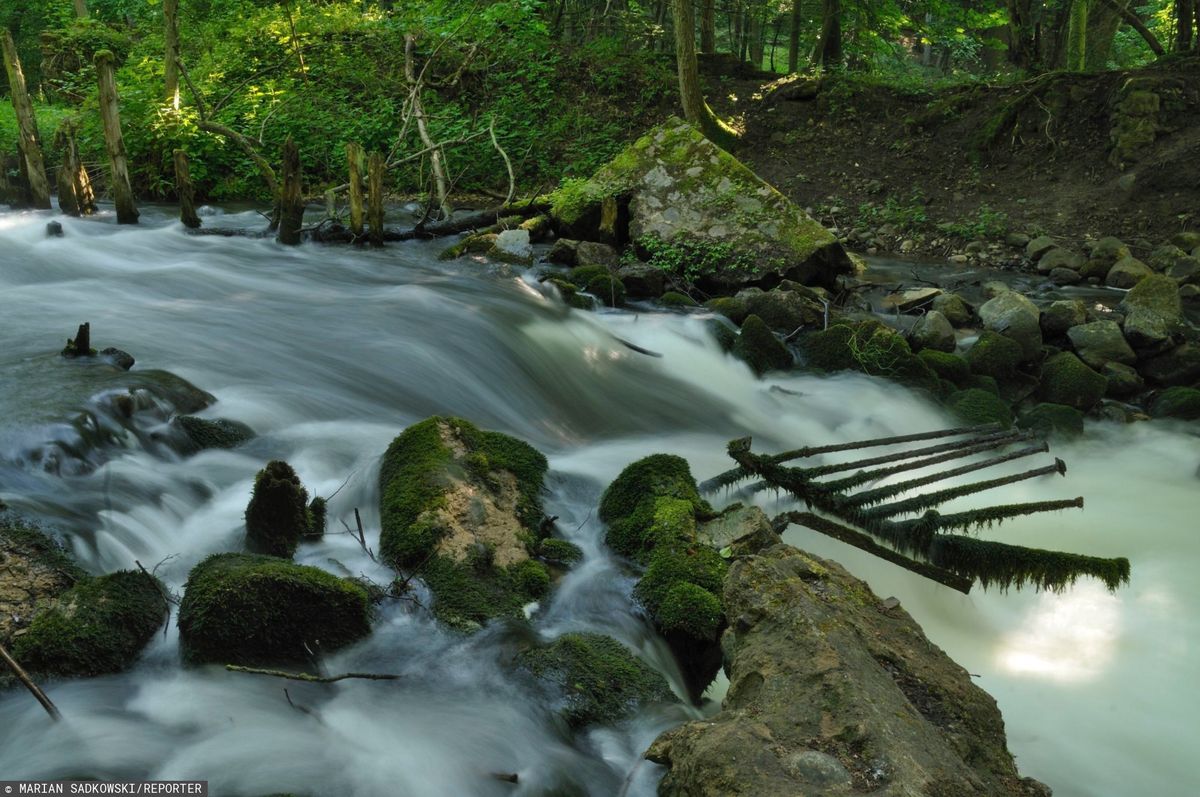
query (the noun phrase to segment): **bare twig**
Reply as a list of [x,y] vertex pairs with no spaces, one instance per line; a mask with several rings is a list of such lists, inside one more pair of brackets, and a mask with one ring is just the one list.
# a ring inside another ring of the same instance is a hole
[[4,646],[0,644],[0,657],[23,685],[31,692],[53,720],[57,721],[61,719],[61,714],[54,704],[30,677],[26,671],[11,656]]
[[269,676],[291,680],[315,683],[331,683],[347,679],[380,680],[397,680],[402,676],[391,674],[363,673],[354,672],[346,673],[335,676],[318,676],[305,673],[296,673],[278,670],[247,667],[239,665],[227,664],[226,671]]

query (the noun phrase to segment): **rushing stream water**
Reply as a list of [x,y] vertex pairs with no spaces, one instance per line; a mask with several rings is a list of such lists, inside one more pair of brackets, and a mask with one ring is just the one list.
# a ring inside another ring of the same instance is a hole
[[[630,605],[633,578],[604,548],[594,509],[603,486],[628,462],[652,452],[679,452],[702,479],[728,467],[725,442],[749,434],[761,450],[934,429],[949,422],[941,409],[889,383],[858,376],[754,378],[745,366],[721,353],[699,318],[657,312],[569,312],[521,273],[470,262],[439,263],[438,244],[408,243],[377,251],[311,246],[288,250],[266,240],[191,236],[151,209],[138,229],[118,229],[107,220],[64,220],[66,238],[46,239],[43,214],[0,214],[0,499],[63,530],[80,562],[97,573],[163,561],[157,573],[179,591],[191,566],[208,553],[237,549],[253,474],[271,457],[290,461],[313,494],[330,495],[331,533],[361,508],[371,544],[377,544],[377,460],[403,426],[433,414],[450,414],[527,439],[551,459],[546,509],[587,555],[533,618],[534,632],[548,639],[572,629],[615,635],[680,686],[668,652]],[[0,779],[74,776],[210,780],[214,795],[256,795],[287,791],[317,795],[534,795],[573,783],[592,795],[652,795],[662,769],[639,758],[659,731],[708,711],[669,705],[573,741],[557,728],[547,707],[501,664],[520,630],[500,625],[468,638],[445,631],[407,601],[384,603],[369,639],[329,658],[328,669],[400,673],[401,681],[291,684],[209,668],[181,668],[173,622],[126,674],[47,685],[67,721],[53,725],[23,690],[0,694]],[[1197,577],[1200,443],[1180,426],[1158,423],[1093,427],[1086,441],[1054,449],[1071,467],[1067,477],[1023,482],[994,493],[997,503],[1086,496],[1086,510],[1021,519],[985,533],[1015,543],[1131,558],[1133,583],[1113,596],[1088,579],[1061,595],[981,592],[963,596],[820,536],[792,529],[787,541],[842,562],[883,596],[895,595],[939,644],[999,701],[1022,773],[1044,780],[1061,796],[1192,795],[1200,792],[1200,690],[1196,689],[1200,586]],[[63,384],[87,385],[84,366],[54,356],[78,323],[91,321],[93,346],[125,348],[139,360],[129,377],[150,369],[170,370],[220,399],[205,415],[243,420],[261,436],[237,451],[207,451],[184,461],[131,434],[47,472],[45,450],[51,440],[76,445],[79,431],[65,424],[85,405]],[[386,583],[390,572],[369,560],[349,534],[332,533],[299,551],[297,561]],[[663,356],[647,357],[620,344],[618,336]],[[517,786],[490,776],[518,772]],[[245,213],[222,221],[254,223]]]

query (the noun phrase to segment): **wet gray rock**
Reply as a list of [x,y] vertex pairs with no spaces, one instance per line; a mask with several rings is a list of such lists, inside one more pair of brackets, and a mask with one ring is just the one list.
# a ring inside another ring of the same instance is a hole
[[1076,272],[1084,265],[1084,260],[1080,255],[1063,248],[1055,247],[1044,254],[1037,262],[1037,269],[1039,273],[1047,274],[1058,268],[1064,268]]
[[533,264],[533,250],[528,230],[518,229],[500,231],[488,253],[490,257],[505,262],[523,265]]
[[959,295],[950,293],[944,293],[934,298],[931,305],[932,309],[942,313],[953,326],[959,327],[969,325],[973,318],[973,311],[970,305]]
[[658,790],[665,797],[725,797],[733,794],[760,797],[819,797],[873,792],[883,795],[1023,796],[1049,795],[1045,785],[1020,777],[1006,746],[1003,722],[994,700],[971,682],[970,675],[925,638],[919,627],[895,600],[883,601],[835,562],[819,559],[784,544],[733,562],[724,587],[725,606],[731,622],[722,641],[730,683],[720,714],[666,731],[654,743],[645,756],[670,768]]
[[1107,273],[1104,279],[1104,284],[1109,287],[1116,288],[1131,288],[1144,278],[1150,276],[1153,272],[1149,266],[1133,257],[1126,257],[1116,262]]
[[1145,382],[1132,366],[1115,362],[1107,362],[1101,370],[1101,374],[1108,380],[1106,396],[1118,399],[1125,399],[1136,395],[1144,390]]
[[1068,329],[1085,323],[1087,319],[1087,305],[1081,300],[1059,300],[1054,302],[1042,311],[1039,321],[1044,337],[1053,338],[1066,334]]
[[935,310],[931,310],[919,318],[911,332],[910,342],[914,351],[919,351],[923,349],[932,349],[945,352],[954,352],[957,344],[953,326],[943,314]]
[[819,328],[824,326],[825,308],[810,291],[800,291],[777,289],[769,291],[740,291],[737,297],[745,301],[749,314],[757,315],[774,331],[787,335],[802,327]]
[[662,295],[665,289],[665,276],[662,270],[654,266],[646,264],[634,264],[620,268],[617,272],[617,276],[625,286],[628,296],[636,298],[655,298]]
[[1057,285],[1062,286],[1073,285],[1078,283],[1083,279],[1078,272],[1068,268],[1054,268],[1048,275],[1050,281]]
[[1106,363],[1115,362],[1130,365],[1136,362],[1136,355],[1126,340],[1119,325],[1111,321],[1097,321],[1070,328],[1067,334],[1079,358],[1092,369],[1101,370]]
[[980,307],[979,314],[985,328],[999,333],[1011,339],[1021,347],[1024,360],[1032,360],[1040,353],[1043,340],[1040,325],[1040,311],[1028,298],[1012,290],[997,295]]
[[108,359],[114,365],[126,371],[130,370],[135,363],[133,356],[122,350],[113,347],[109,347],[101,350],[100,355]]
[[1186,386],[1200,381],[1200,346],[1189,343],[1185,343],[1162,354],[1146,360],[1138,365],[1139,371],[1147,380],[1162,386]]
[[46,237],[64,237],[64,230],[62,224],[57,221],[51,221],[46,224],[45,230],[46,232]]
[[698,525],[696,539],[703,544],[718,550],[729,548],[734,555],[741,555],[755,553],[780,543],[781,539],[772,527],[765,513],[759,507],[735,505],[716,518]]
[[602,266],[611,269],[618,268],[620,257],[615,248],[608,244],[589,241],[580,241],[576,248],[576,266]]
[[1145,278],[1132,288],[1119,305],[1119,309],[1125,313],[1124,332],[1131,345],[1137,348],[1146,348],[1163,343],[1179,330],[1182,320],[1182,306],[1177,285],[1174,280],[1164,275],[1153,275]]
[[1186,256],[1178,259],[1165,271],[1166,275],[1182,284],[1200,284],[1200,257],[1194,256]]
[[1033,239],[1025,246],[1025,255],[1030,259],[1035,261],[1057,246],[1049,236],[1042,235]]

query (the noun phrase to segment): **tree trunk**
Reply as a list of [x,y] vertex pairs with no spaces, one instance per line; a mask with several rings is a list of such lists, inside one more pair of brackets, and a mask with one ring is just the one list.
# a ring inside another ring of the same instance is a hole
[[776,53],[779,41],[779,37],[783,18],[777,14],[774,19],[772,38],[770,49],[769,62],[769,67],[771,72],[776,72]]
[[1009,19],[1008,47],[1009,61],[1015,66],[1027,69],[1033,66],[1036,59],[1034,14],[1032,0],[1006,0]]
[[284,143],[282,163],[282,180],[279,200],[280,204],[279,224],[277,236],[278,243],[293,246],[301,243],[301,233],[304,207],[302,189],[301,168],[298,148],[290,134]]
[[77,145],[73,131],[69,131],[62,137],[64,154],[63,162],[57,175],[59,208],[64,213],[72,216],[91,215],[95,210],[95,198],[86,169],[80,162]]
[[383,156],[377,152],[372,152],[369,157],[368,166],[369,184],[368,188],[370,233],[369,239],[371,246],[382,246],[384,241],[384,173],[385,169]]
[[741,34],[738,53],[740,62],[744,63],[748,61],[750,57],[751,27],[751,18],[750,11],[747,9],[741,13]]
[[1086,52],[1088,40],[1088,0],[1071,0],[1068,22],[1066,56],[1065,69],[1069,71],[1081,71],[1085,69],[1086,63]]
[[94,57],[99,88],[100,108],[111,172],[111,191],[116,207],[118,224],[137,224],[139,213],[135,207],[129,174],[127,158],[121,128],[118,97],[115,79],[113,54],[107,50],[99,50]]
[[756,71],[761,70],[765,54],[764,39],[764,29],[761,10],[751,11],[751,17],[749,27],[749,40],[748,47],[750,60]]
[[802,18],[802,0],[793,0],[790,23],[788,70],[790,74],[798,71],[799,61],[800,34]]
[[1176,27],[1175,48],[1176,52],[1185,52],[1192,48],[1192,24],[1197,4],[1195,0],[1176,0],[1175,6],[1177,23]]
[[841,6],[840,0],[822,0],[822,28],[817,47],[817,61],[825,69],[841,67],[843,59],[841,25],[840,26]]
[[699,128],[708,138],[719,146],[726,147],[733,143],[733,133],[718,120],[704,100],[700,87],[698,64],[695,48],[695,27],[692,0],[671,0],[675,35],[677,65],[682,106],[686,120]]
[[731,38],[731,52],[739,62],[744,60],[744,16],[741,3],[739,2],[733,5],[729,12],[733,27]]
[[356,239],[362,237],[364,230],[364,199],[362,175],[363,167],[363,152],[360,144],[352,142],[346,145],[349,179],[350,225],[350,230]]
[[415,67],[415,35],[407,34],[405,38],[405,70],[406,78],[411,95],[412,110],[416,123],[419,136],[425,146],[430,152],[430,161],[435,183],[437,199],[442,218],[449,219],[453,212],[448,199],[449,187],[440,147],[435,144],[428,130],[426,116],[421,97],[423,86],[417,75]]
[[87,19],[89,16],[88,6],[86,0],[74,0],[74,8],[76,17],[80,19]]
[[181,149],[174,149],[173,156],[177,187],[177,192],[180,204],[180,219],[184,226],[190,229],[198,229],[201,225],[201,221],[196,211],[194,186],[191,181],[188,161],[185,151]]
[[715,0],[703,0],[701,8],[700,49],[701,54],[711,55],[716,53],[715,24],[716,20],[715,5]]
[[180,107],[179,84],[179,39],[177,17],[179,0],[163,0],[165,50],[164,51],[164,93],[166,99],[176,111]]
[[51,192],[44,164],[34,112],[27,90],[21,65],[14,41],[7,28],[0,32],[0,42],[11,95],[11,101],[16,115],[19,132],[18,144],[28,175],[31,205],[36,208],[48,210],[51,206]]

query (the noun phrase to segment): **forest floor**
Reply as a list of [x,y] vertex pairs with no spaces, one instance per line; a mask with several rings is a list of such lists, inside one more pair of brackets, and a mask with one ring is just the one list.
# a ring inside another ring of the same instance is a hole
[[823,80],[751,78],[713,82],[709,95],[717,113],[734,118],[744,133],[737,154],[762,177],[827,224],[839,228],[857,248],[932,254],[953,255],[972,242],[1048,234],[1069,243],[1113,234],[1131,243],[1157,244],[1177,231],[1200,227],[1200,58],[1190,58],[1136,71],[1089,74],[1052,73],[1030,81],[1002,86],[972,85],[938,91],[908,90],[840,78]]

